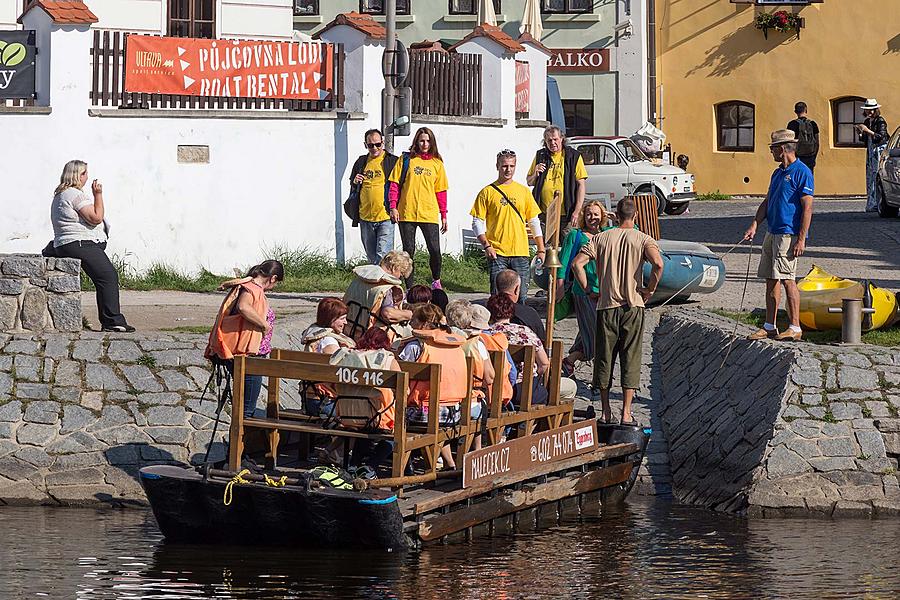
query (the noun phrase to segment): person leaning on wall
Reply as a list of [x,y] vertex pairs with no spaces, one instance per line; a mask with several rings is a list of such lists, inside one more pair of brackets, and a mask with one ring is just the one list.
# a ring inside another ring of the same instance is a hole
[[55,239],[41,252],[46,256],[80,259],[82,268],[95,286],[99,320],[102,331],[115,332],[132,332],[136,329],[129,325],[120,310],[119,283],[118,273],[105,252],[109,227],[105,219],[105,210],[102,184],[94,178],[91,187],[93,199],[83,190],[88,178],[87,162],[72,159],[64,167],[52,201],[50,215]]

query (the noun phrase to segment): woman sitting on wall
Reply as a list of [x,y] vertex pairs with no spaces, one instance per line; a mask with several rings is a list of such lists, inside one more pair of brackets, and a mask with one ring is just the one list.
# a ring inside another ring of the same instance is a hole
[[[219,288],[229,290],[219,310],[205,353],[205,357],[216,363],[223,364],[231,371],[233,367],[233,359],[237,356],[264,358],[270,353],[275,316],[267,301],[266,292],[274,288],[276,284],[284,279],[284,268],[278,260],[268,260],[250,269],[246,277],[224,282]],[[253,416],[262,385],[262,375],[246,375],[244,383],[243,412],[245,417]]]
[[88,179],[87,163],[79,160],[72,160],[65,165],[54,193],[50,213],[54,234],[51,251],[50,243],[44,250],[43,255],[80,259],[82,268],[95,286],[99,320],[102,331],[119,332],[134,332],[134,327],[128,325],[120,310],[118,273],[106,254],[108,226],[105,221],[105,209],[102,186],[98,180],[94,179],[91,188],[93,199],[88,196],[83,189]]
[[[466,395],[468,386],[466,355],[463,349],[465,338],[449,332],[449,327],[440,324],[444,317],[439,308],[432,304],[424,304],[416,308],[410,321],[413,331],[413,337],[403,341],[399,349],[399,357],[402,361],[437,364],[441,364],[441,375],[439,397],[439,427],[451,427],[460,421],[460,404]],[[427,425],[428,421],[430,393],[428,381],[411,381],[407,403],[406,423],[410,425]],[[450,447],[446,444],[441,451],[445,468],[455,469],[456,467]]]

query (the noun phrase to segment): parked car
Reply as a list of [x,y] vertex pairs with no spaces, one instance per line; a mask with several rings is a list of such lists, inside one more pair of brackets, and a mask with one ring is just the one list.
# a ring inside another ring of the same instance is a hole
[[678,167],[649,159],[630,138],[617,137],[571,137],[567,143],[581,153],[588,174],[587,185],[587,198],[599,194],[610,194],[613,205],[619,199],[628,194],[656,194],[658,214],[678,215],[684,213],[695,196],[693,175]]
[[876,185],[879,199],[878,210],[880,217],[897,217],[900,210],[900,127],[898,127],[891,136],[886,147],[879,160]]

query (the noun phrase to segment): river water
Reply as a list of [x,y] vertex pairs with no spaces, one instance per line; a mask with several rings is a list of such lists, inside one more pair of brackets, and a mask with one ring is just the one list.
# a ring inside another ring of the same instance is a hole
[[900,520],[746,520],[664,501],[635,498],[625,506],[600,515],[517,536],[486,538],[463,544],[432,547],[416,554],[284,549],[248,549],[164,544],[150,511],[0,507],[0,599],[68,598],[87,599],[149,599],[416,598],[635,598],[900,598]]

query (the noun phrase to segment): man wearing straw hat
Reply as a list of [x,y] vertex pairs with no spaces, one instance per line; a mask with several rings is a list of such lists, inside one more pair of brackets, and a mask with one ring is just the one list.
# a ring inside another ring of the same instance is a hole
[[[766,279],[766,320],[763,327],[748,337],[753,341],[768,338],[784,341],[799,341],[803,335],[799,322],[799,290],[796,283],[797,258],[803,254],[811,222],[814,187],[813,175],[807,166],[796,158],[797,140],[794,131],[783,129],[771,133],[770,151],[776,163],[780,163],[773,173],[767,195],[758,208],[754,219],[744,236],[744,240],[753,240],[760,222],[766,220],[768,230],[762,245],[762,252],[757,275]],[[785,290],[787,310],[790,323],[788,330],[779,333],[775,325],[777,312],[781,296],[781,286]]]

